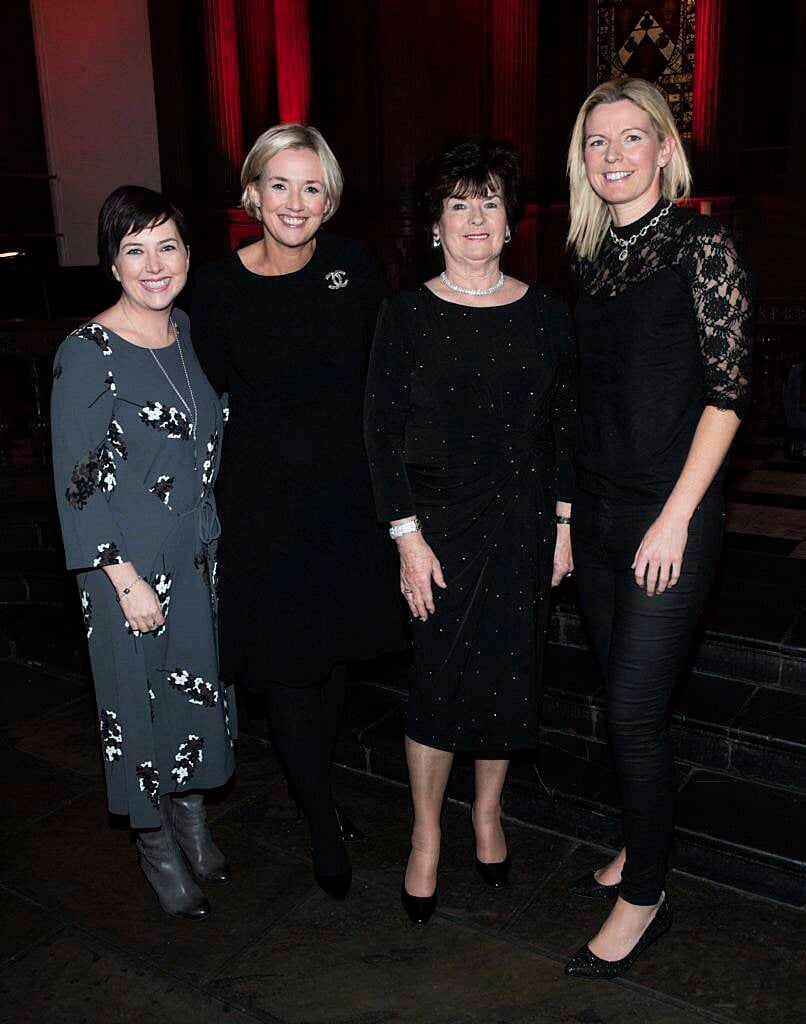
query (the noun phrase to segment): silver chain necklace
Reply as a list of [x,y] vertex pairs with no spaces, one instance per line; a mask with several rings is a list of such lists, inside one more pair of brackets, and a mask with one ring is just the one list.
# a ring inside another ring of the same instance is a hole
[[447,274],[444,270],[440,275],[440,279],[446,287],[455,292],[470,296],[483,296],[490,295],[498,291],[504,285],[505,275],[501,272],[498,279],[495,284],[487,288],[481,289],[473,289],[460,286],[454,283],[448,278]]
[[672,207],[673,203],[671,201],[639,231],[626,239],[619,237],[614,231],[611,223],[609,230],[610,236],[613,242],[622,249],[619,255],[619,260],[623,262],[627,259],[629,248],[635,244],[642,237],[644,237],[651,228],[655,228],[663,217],[667,216]]
[[155,362],[184,407],[190,420],[191,433],[194,443],[194,470],[197,465],[196,449],[198,412],[195,398],[186,365],[177,326],[174,320],[170,318],[170,324],[179,353],[181,362],[193,409],[192,414],[190,407],[159,360],[154,349],[150,349]]

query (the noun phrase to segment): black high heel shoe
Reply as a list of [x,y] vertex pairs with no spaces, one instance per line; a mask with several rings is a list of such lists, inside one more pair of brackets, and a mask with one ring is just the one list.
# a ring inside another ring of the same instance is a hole
[[365,841],[369,838],[364,832],[360,830],[343,810],[337,805],[335,805],[336,814],[342,839],[345,842],[356,842]]
[[[343,842],[350,842],[367,841],[368,835],[361,831],[343,810],[334,802],[335,811],[341,838]],[[303,818],[304,812],[299,798],[295,795],[291,794],[295,802],[297,819],[299,821]]]
[[591,871],[571,883],[568,891],[573,895],[585,898],[605,901],[613,899],[617,896],[620,888],[620,883],[605,885],[599,882],[595,876],[595,872]]
[[352,867],[348,866],[346,870],[335,875],[327,874],[323,874],[314,869],[313,872],[316,882],[326,894],[339,901],[345,900],[350,891],[352,879]]
[[401,886],[401,903],[409,918],[412,923],[422,925],[428,923],[436,908],[438,900],[438,889],[430,897],[419,897],[413,896],[407,892],[404,881]]
[[487,863],[481,862],[477,856],[473,857],[476,870],[484,883],[494,889],[502,889],[506,884],[510,873],[512,861],[508,852],[504,861],[493,863]]
[[670,929],[673,922],[673,913],[668,895],[664,894],[663,900],[654,917],[632,950],[622,959],[615,961],[605,961],[593,954],[587,944],[578,951],[565,965],[565,974],[572,977],[580,977],[604,980],[611,980],[620,976],[627,972],[641,953]]

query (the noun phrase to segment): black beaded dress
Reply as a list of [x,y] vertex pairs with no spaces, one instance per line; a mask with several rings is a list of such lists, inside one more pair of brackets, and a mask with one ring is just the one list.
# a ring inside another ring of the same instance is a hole
[[554,507],[556,499],[570,500],[572,435],[574,419],[573,360],[568,312],[560,299],[543,288],[530,288],[521,299],[505,306],[478,308],[442,301],[425,287],[396,295],[382,309],[370,365],[365,420],[365,431],[378,516],[382,522],[417,513],[426,538],[442,565],[448,589],[435,588],[436,614],[413,625],[416,673],[409,701],[406,731],[410,738],[436,749],[472,751],[490,756],[537,745],[538,703],[555,536]]

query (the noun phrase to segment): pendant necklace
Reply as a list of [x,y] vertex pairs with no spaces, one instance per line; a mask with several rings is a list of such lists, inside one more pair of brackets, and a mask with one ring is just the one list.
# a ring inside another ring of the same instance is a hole
[[198,411],[181,344],[178,328],[172,316],[169,322],[180,357],[189,394],[193,409],[191,414],[191,409],[158,358],[154,349],[150,349],[152,357],[186,410],[190,424],[190,433],[193,440],[193,456],[194,472],[197,468],[197,431]]
[[672,207],[673,203],[670,201],[664,208],[636,233],[630,236],[629,239],[624,239],[618,236],[613,229],[612,222],[609,228],[610,237],[615,244],[623,250],[619,253],[619,261],[623,262],[627,260],[629,248],[635,244],[640,238],[645,237],[649,230],[656,227],[662,218],[667,216]]

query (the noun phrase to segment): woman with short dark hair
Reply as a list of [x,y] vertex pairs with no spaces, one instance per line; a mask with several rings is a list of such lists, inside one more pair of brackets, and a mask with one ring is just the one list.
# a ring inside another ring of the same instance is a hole
[[106,274],[121,287],[119,301],[65,338],[55,358],[52,403],[53,460],[57,502],[68,568],[76,572],[92,664],[110,812],[127,815],[136,833],[140,866],[167,914],[192,919],[207,918],[211,909],[197,882],[226,883],[231,874],[207,827],[202,792],[225,783],[233,772],[234,703],[219,682],[215,629],[216,543],[218,528],[213,492],[224,413],[193,352],[187,316],[172,306],[186,282],[189,258],[187,226],[180,212],[161,195],[146,188],[127,186],[115,190],[102,205],[98,228],[99,261]]
[[518,160],[510,145],[485,139],[468,139],[449,144],[420,165],[416,185],[418,205],[434,247],[444,255],[446,269],[419,289],[395,295],[382,309],[371,360],[366,403],[365,431],[379,519],[388,523],[400,557],[400,586],[412,616],[416,672],[409,699],[406,748],[415,814],[411,850],[401,895],[411,921],[425,923],[436,908],[441,808],[455,751],[476,755],[474,818],[477,869],[484,881],[497,888],[506,883],[510,862],[501,823],[501,796],[511,751],[536,746],[539,690],[550,587],[572,571],[568,522],[570,515],[570,448],[574,411],[571,336],[565,303],[542,286],[531,287],[501,272],[498,260],[516,225],[519,177]]

